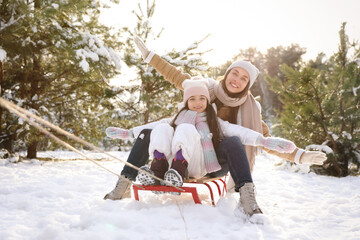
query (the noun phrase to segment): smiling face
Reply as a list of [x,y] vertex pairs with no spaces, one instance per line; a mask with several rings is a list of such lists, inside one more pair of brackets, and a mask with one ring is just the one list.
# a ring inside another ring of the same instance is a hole
[[189,110],[196,111],[197,113],[201,113],[205,111],[207,106],[207,98],[203,95],[194,95],[196,96],[192,96],[187,100]]
[[242,68],[238,67],[236,67],[231,69],[225,80],[225,85],[227,89],[230,93],[239,93],[243,91],[247,85],[249,83],[250,79],[248,72]]

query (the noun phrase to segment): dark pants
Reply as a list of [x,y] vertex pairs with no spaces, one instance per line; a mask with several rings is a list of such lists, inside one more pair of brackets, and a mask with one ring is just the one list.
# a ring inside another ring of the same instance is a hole
[[[136,140],[127,160],[127,162],[139,167],[143,166],[148,162],[149,156],[148,150],[150,142],[150,137],[151,129],[143,129]],[[123,175],[132,180],[135,181],[137,174],[138,176],[138,171],[126,165],[125,165],[121,173],[121,175]]]
[[250,167],[248,161],[244,147],[239,138],[234,136],[232,137],[228,137],[223,140],[219,145],[216,151],[217,153],[218,161],[222,168],[218,171],[207,174],[207,176],[212,177],[218,177],[226,175],[230,170],[230,174],[233,179],[235,183],[235,191],[238,192],[239,188],[243,186],[246,182],[253,182],[251,175]]
[[[219,163],[222,168],[218,171],[211,173],[207,174],[207,176],[212,177],[218,177],[226,175],[229,171],[235,183],[235,192],[247,182],[252,182],[252,179],[249,165],[245,150],[243,145],[238,137],[227,137],[221,142],[216,150]],[[144,129],[139,135],[129,155],[127,162],[128,162],[138,167],[144,166],[147,162],[149,158],[148,149],[150,141],[150,137],[151,129]],[[138,173],[138,171],[126,165],[125,165],[121,173],[121,174],[132,180],[135,180]]]

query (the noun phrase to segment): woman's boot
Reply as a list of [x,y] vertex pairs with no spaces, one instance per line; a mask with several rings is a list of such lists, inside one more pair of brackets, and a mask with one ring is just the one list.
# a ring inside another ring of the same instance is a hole
[[240,207],[243,209],[244,213],[250,216],[251,216],[254,214],[262,214],[262,212],[257,203],[255,197],[254,184],[251,182],[247,182],[249,183],[245,183],[239,190],[240,194],[240,203],[239,207]]
[[129,181],[127,181],[123,178],[127,178],[126,177],[122,175],[122,177],[119,177],[119,178],[114,189],[110,192],[104,196],[104,200],[108,199],[115,200],[120,200],[124,198],[130,198],[131,196],[130,188],[131,184],[131,182]]

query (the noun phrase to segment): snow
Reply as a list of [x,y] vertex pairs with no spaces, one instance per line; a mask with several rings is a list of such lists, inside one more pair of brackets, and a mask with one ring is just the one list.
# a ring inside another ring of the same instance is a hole
[[53,2],[52,6],[54,9],[58,9],[59,7],[59,5],[54,3]]
[[[352,89],[354,96],[357,96],[357,92],[360,88],[360,86],[356,87],[353,87]],[[0,59],[1,59],[1,58],[0,57]],[[359,65],[360,67],[360,64]]]
[[[71,239],[123,239],[208,239],[226,239],[358,239],[360,232],[360,182],[358,177],[335,178],[308,173],[308,165],[293,166],[269,155],[258,156],[253,176],[257,191],[257,200],[264,213],[262,217],[263,225],[249,223],[237,209],[238,193],[231,193],[219,201],[216,207],[210,206],[206,192],[202,192],[201,197],[206,199],[202,205],[195,205],[190,196],[157,195],[140,191],[140,202],[130,199],[118,201],[102,200],[103,196],[114,187],[117,177],[89,161],[80,160],[76,153],[64,151],[55,151],[51,152],[40,152],[38,157],[56,159],[68,159],[68,161],[40,161],[36,159],[14,163],[0,158],[0,240],[23,239],[56,239],[60,240]],[[98,163],[115,172],[120,172],[124,164],[118,161],[106,159],[105,154],[84,152],[95,159],[99,159]],[[110,152],[125,161],[129,152]]]
[[109,64],[113,64],[116,68],[118,70],[120,70],[121,66],[121,58],[119,54],[115,52],[112,48],[105,47],[103,41],[98,38],[94,35],[92,35],[88,33],[82,33],[83,41],[83,43],[89,45],[84,48],[78,49],[76,51],[76,56],[78,59],[82,59],[79,64],[79,65],[83,70],[84,72],[88,72],[90,69],[88,61],[85,59],[89,59],[94,62],[100,61],[99,60],[99,56],[101,56],[107,59],[109,63]]
[[333,151],[329,146],[325,145],[320,145],[312,144],[305,147],[307,148],[304,150],[317,150],[323,152],[327,154],[332,154],[333,152]]
[[6,59],[6,55],[7,55],[5,50],[3,50],[0,46],[0,62],[4,61]]
[[81,62],[79,64],[81,68],[82,68],[84,72],[88,72],[90,69],[88,62],[84,59],[86,58],[83,58]]

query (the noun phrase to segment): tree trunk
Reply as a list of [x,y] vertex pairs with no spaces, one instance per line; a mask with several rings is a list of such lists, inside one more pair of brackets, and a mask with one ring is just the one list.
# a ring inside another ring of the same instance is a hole
[[27,149],[27,158],[29,159],[36,158],[37,156],[37,148],[38,142],[36,141],[32,141],[34,142],[29,143]]
[[270,97],[270,91],[268,86],[263,77],[261,76],[259,80],[260,89],[262,94],[261,99],[263,110],[264,111],[263,115],[265,115],[267,121],[268,120],[273,116],[273,103]]
[[[2,97],[2,91],[4,80],[3,68],[3,64],[0,60],[0,97]],[[2,130],[3,120],[2,122],[3,109],[4,108],[0,107],[0,136],[2,136]]]

